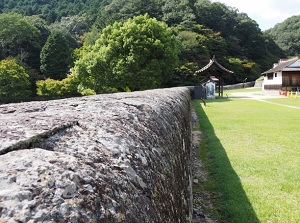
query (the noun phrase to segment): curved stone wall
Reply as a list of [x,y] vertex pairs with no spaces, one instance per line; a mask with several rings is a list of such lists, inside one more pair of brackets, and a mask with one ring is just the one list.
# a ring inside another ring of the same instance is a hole
[[129,93],[111,94],[49,101],[2,105],[0,111],[0,222],[45,222],[111,222],[160,222],[191,222],[190,156],[191,142],[191,133],[190,90],[186,88],[173,88]]

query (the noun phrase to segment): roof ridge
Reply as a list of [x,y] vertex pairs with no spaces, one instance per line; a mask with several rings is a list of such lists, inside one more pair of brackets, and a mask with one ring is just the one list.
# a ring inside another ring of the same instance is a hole
[[231,71],[224,67],[219,63],[215,60],[215,63],[222,69],[228,72],[229,73],[233,73],[233,71]]
[[284,60],[285,59],[280,59],[278,64],[274,67],[262,73],[262,74],[266,74],[275,72],[283,70],[283,69],[288,67],[292,64],[296,62],[296,61],[300,59],[300,57],[295,57],[290,59]]
[[208,69],[209,68],[215,63],[217,67],[218,67],[222,70],[226,71],[228,73],[233,73],[233,71],[231,71],[222,66],[220,63],[218,63],[215,57],[214,55],[212,59],[211,58],[208,64],[199,70],[194,73],[194,75],[198,74]]

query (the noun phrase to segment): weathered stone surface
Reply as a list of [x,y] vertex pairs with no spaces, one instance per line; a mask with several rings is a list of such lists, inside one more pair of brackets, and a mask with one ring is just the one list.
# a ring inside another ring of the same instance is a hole
[[140,92],[104,95],[40,102],[34,102],[4,105],[0,107],[0,222],[46,222],[173,222],[191,222],[191,184],[190,153],[191,147],[190,92],[189,88],[174,88]]

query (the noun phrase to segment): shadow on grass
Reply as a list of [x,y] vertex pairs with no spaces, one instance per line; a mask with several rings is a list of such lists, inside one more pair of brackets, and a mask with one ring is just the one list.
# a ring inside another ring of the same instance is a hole
[[[260,222],[243,188],[239,177],[231,165],[225,149],[216,135],[215,136],[214,128],[206,115],[204,110],[198,100],[194,104],[199,120],[200,128],[205,136],[207,150],[206,155],[208,160],[209,170],[211,174],[211,177],[215,184],[213,189],[219,194],[217,203],[220,209],[221,222],[232,223],[258,223]],[[227,102],[231,99],[220,99],[209,101],[206,103],[223,102]]]

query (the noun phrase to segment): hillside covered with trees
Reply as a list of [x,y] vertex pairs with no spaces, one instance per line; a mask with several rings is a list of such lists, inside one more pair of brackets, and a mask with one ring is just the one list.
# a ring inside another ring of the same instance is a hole
[[21,14],[25,16],[39,15],[42,18],[49,24],[59,20],[63,17],[65,17],[77,15],[81,15],[85,13],[93,16],[97,16],[98,10],[101,5],[106,0],[71,0],[73,1],[67,0],[0,0],[0,12],[3,13],[12,13],[10,12]]
[[287,19],[281,23],[279,23],[276,25],[271,29],[264,31],[268,35],[285,51],[288,56],[296,56],[300,55],[300,15],[296,16],[293,16]]
[[[78,94],[90,94],[106,92],[141,90],[159,87],[168,87],[184,85],[195,85],[200,81],[192,75],[196,70],[206,65],[213,55],[226,67],[234,71],[234,75],[226,80],[227,84],[238,83],[245,79],[254,80],[280,58],[290,53],[281,49],[274,41],[269,33],[263,33],[256,22],[236,9],[218,2],[207,0],[77,0],[70,1],[58,0],[0,0],[0,60],[13,60],[24,69],[31,86],[31,97],[37,94],[41,96],[62,96]],[[1,90],[4,83],[0,83],[0,96],[9,94]]]

